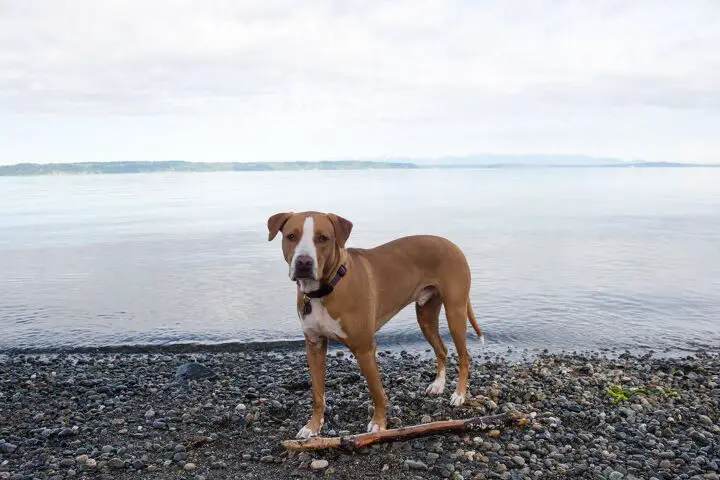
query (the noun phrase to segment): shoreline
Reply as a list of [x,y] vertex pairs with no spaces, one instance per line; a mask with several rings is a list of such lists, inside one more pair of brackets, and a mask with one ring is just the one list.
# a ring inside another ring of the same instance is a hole
[[[305,349],[305,339],[286,339],[288,340],[226,341],[215,342],[187,341],[167,343],[133,344],[111,344],[95,346],[53,346],[0,348],[0,358],[16,356],[32,356],[99,355],[119,354],[130,355],[189,355],[264,352],[304,353]],[[594,348],[571,348],[560,346],[542,348],[500,343],[477,344],[471,341],[467,346],[471,356],[498,357],[513,360],[545,354],[560,355],[592,355],[596,354],[613,355],[629,354],[635,356],[678,357],[697,354],[720,354],[720,344],[661,346],[625,346],[611,345]],[[434,359],[430,345],[421,337],[409,341],[399,342],[392,337],[386,338],[379,337],[377,341],[377,350],[386,354],[397,353],[429,354]],[[343,345],[330,339],[328,349],[329,354],[339,351],[349,353]],[[452,339],[443,334],[443,341],[453,350]]]
[[[310,384],[304,352],[279,349],[230,352],[92,352],[45,355],[9,353],[0,363],[0,479],[120,478],[194,479],[249,478],[452,478],[456,480],[496,478],[658,478],[720,479],[720,355],[716,352],[670,357],[630,354],[619,351],[572,353],[537,352],[516,361],[497,353],[473,353],[469,405],[451,409],[449,399],[456,377],[456,357],[449,355],[447,390],[439,397],[427,397],[423,391],[434,376],[435,360],[419,353],[378,351],[378,360],[389,403],[389,424],[404,425],[512,411],[537,415],[534,426],[504,429],[496,436],[486,432],[440,435],[372,447],[355,453],[331,451],[297,455],[286,452],[279,441],[293,438],[310,413]],[[328,353],[325,436],[363,432],[369,416],[370,396],[352,355],[339,349]],[[173,383],[177,368],[193,360],[210,369],[216,377]]]

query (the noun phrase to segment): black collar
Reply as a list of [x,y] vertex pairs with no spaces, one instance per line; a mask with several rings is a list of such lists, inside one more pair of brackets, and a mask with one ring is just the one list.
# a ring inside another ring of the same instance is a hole
[[346,275],[347,271],[346,265],[341,265],[338,269],[333,278],[327,283],[321,284],[319,288],[310,292],[303,293],[303,315],[308,315],[312,310],[310,302],[311,299],[315,299],[322,298],[332,293],[338,282]]
[[313,291],[305,293],[305,296],[312,298],[320,298],[324,297],[328,295],[333,291],[335,286],[339,282],[341,278],[345,276],[347,270],[345,266],[341,265],[334,276],[330,281],[331,282],[321,284],[319,288]]

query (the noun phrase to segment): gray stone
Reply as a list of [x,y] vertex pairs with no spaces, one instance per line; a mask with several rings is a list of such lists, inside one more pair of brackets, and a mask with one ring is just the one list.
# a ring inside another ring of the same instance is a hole
[[417,470],[427,470],[428,468],[426,464],[421,461],[411,460],[409,460],[409,459],[405,461],[405,465],[410,469]]
[[17,449],[17,445],[10,443],[0,443],[0,453],[6,454],[10,454],[14,453]]
[[705,415],[700,415],[699,418],[700,422],[705,425],[708,426],[713,424],[713,422],[711,418]]
[[208,379],[213,379],[218,376],[210,369],[196,362],[191,362],[179,366],[175,375],[176,381],[181,382],[185,382],[189,380]]

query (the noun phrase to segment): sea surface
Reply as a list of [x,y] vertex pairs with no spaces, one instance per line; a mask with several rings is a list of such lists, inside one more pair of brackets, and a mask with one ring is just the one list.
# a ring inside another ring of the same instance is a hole
[[[0,178],[0,350],[185,343],[264,342],[302,339],[295,307],[295,285],[288,279],[278,240],[267,242],[266,219],[278,211],[313,209],[335,212],[355,222],[349,246],[370,247],[407,234],[430,233],[448,237],[464,249],[473,273],[472,301],[489,348],[569,350],[643,348],[688,350],[720,347],[720,169],[693,168],[579,169],[503,169],[178,173]],[[410,305],[379,332],[380,347],[425,347]],[[440,331],[449,340],[443,314]]]

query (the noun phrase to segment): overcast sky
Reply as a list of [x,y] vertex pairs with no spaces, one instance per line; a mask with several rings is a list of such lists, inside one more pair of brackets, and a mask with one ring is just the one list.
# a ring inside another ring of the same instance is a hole
[[390,157],[427,157],[481,153],[584,154],[632,159],[720,162],[720,0],[527,1],[433,0],[384,1],[94,0],[0,0],[0,163],[127,160],[258,161]]

